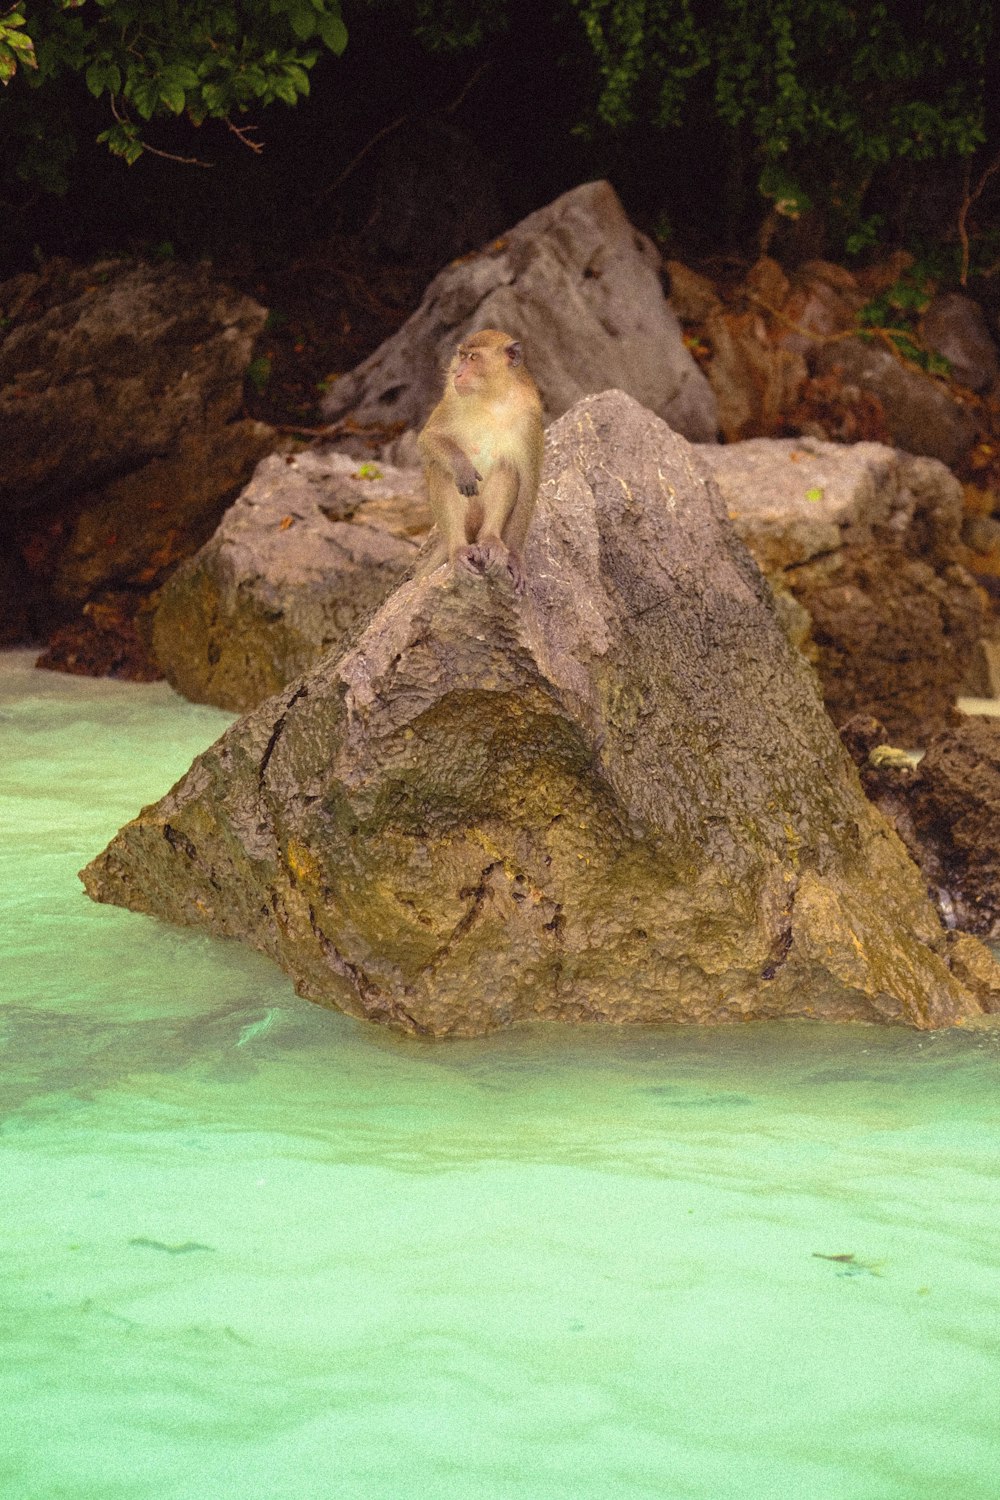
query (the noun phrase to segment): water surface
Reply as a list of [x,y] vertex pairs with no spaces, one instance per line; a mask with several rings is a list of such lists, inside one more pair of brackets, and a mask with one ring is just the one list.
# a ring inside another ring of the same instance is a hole
[[32,672],[27,654],[0,655],[0,829],[3,1275],[0,1281],[0,1495],[8,1500],[622,1500],[995,1500],[1000,1491],[999,1042],[995,1030],[938,1034],[800,1025],[628,1031],[536,1029],[473,1042],[427,1044],[396,1038],[300,1000],[271,964],[237,947],[86,900],[75,873],[143,803],[157,798],[230,718],[180,701],[163,685],[139,687]]

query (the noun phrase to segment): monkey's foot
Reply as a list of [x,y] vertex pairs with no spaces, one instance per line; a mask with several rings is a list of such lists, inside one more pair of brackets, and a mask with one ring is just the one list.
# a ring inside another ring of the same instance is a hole
[[467,575],[482,576],[510,582],[517,593],[524,593],[525,583],[520,557],[510,551],[502,541],[490,539],[469,545],[459,550],[454,559],[456,571]]
[[485,564],[482,558],[479,546],[475,544],[470,544],[459,549],[454,555],[453,564],[456,573],[460,575],[479,577],[485,572]]
[[520,557],[508,548],[501,540],[491,538],[480,542],[478,546],[484,570],[487,576],[496,580],[510,583],[516,593],[523,593],[525,585],[524,575]]

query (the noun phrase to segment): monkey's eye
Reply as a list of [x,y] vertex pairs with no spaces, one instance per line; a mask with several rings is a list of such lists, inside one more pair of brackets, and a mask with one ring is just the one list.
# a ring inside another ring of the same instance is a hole
[[470,362],[477,360],[479,357],[478,353],[474,352],[470,352],[466,357]]

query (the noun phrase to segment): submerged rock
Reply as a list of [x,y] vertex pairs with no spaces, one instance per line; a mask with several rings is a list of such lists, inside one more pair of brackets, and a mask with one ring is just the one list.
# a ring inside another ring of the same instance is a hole
[[950,971],[948,939],[900,842],[862,794],[856,773],[824,710],[812,673],[783,636],[765,582],[726,518],[718,492],[689,444],[619,391],[583,400],[552,428],[538,514],[528,541],[528,594],[442,569],[397,589],[346,655],[330,658],[231,727],[164,798],[126,826],[82,875],[90,896],[243,940],[275,958],[310,998],[423,1035],[475,1034],[525,1019],[705,1022],[790,1015],[945,1026],[982,1013],[973,991]]

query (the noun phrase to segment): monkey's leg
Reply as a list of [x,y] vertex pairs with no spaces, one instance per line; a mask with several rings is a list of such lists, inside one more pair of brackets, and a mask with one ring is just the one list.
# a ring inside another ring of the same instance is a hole
[[536,501],[537,481],[530,476],[521,480],[517,498],[503,532],[503,538],[508,550],[508,569],[513,579],[516,592],[523,593],[525,586],[525,580],[523,564],[523,550],[528,530],[534,513]]
[[518,571],[512,567],[508,547],[504,539],[505,529],[517,502],[520,481],[516,465],[507,460],[499,460],[492,468],[481,488],[483,516],[476,543],[468,549],[471,561],[491,577],[510,575],[517,586],[519,576]]
[[[427,468],[428,496],[431,510],[440,540],[434,554],[440,553],[439,561],[448,560],[454,563],[460,552],[466,549],[466,503],[448,473],[436,465]],[[430,571],[430,565],[420,571]]]

